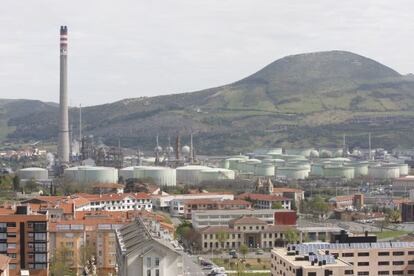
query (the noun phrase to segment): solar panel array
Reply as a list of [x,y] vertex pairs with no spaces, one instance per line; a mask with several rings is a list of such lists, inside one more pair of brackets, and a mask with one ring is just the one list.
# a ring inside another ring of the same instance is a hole
[[336,262],[334,256],[330,255],[310,255],[309,257],[309,261],[318,263],[320,262],[328,264],[335,264]]

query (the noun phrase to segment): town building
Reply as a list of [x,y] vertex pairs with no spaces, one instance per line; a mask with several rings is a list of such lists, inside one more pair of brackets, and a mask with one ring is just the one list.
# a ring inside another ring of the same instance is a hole
[[414,222],[414,202],[405,202],[407,203],[402,203],[401,208],[401,218],[402,222]]
[[303,190],[295,188],[281,187],[274,187],[271,194],[274,195],[288,198],[292,200],[292,206],[293,204],[297,207],[293,209],[295,209],[299,210],[299,209],[301,203],[305,198],[305,194]]
[[174,245],[174,243],[170,241],[162,239],[157,231],[148,227],[141,218],[137,218],[135,221],[116,230],[116,244],[117,272],[119,276],[164,276],[175,275],[180,276],[184,275],[183,260],[178,246]]
[[414,243],[410,242],[383,242],[371,243],[365,242],[363,243],[315,243],[290,245],[286,248],[281,248],[273,249],[271,256],[272,261],[271,270],[272,276],[281,275],[383,275],[414,275]]
[[183,201],[184,209],[184,218],[191,219],[192,211],[203,210],[230,210],[251,209],[251,203],[247,201],[243,200],[224,200],[202,199],[191,199]]
[[10,276],[19,276],[22,270],[28,270],[30,275],[39,276],[47,276],[49,267],[49,249],[48,244],[49,240],[48,229],[48,221],[46,215],[32,212],[28,206],[17,206],[16,209],[0,209],[0,254],[6,255],[11,258],[9,264]]
[[97,183],[92,186],[93,188],[93,193],[98,194],[108,194],[115,193],[120,194],[124,193],[124,185],[116,183]]
[[414,189],[414,177],[413,175],[409,175],[407,176],[394,179],[392,185],[392,189],[393,195],[398,196],[408,196],[410,190]]
[[331,208],[339,209],[360,210],[363,206],[364,208],[364,195],[362,194],[356,194],[352,195],[342,196],[337,196],[330,199],[329,200],[329,204],[333,207]]
[[281,196],[266,194],[244,193],[237,196],[238,200],[239,199],[247,200],[253,202],[253,207],[257,209],[276,209],[279,207],[289,210],[291,209],[291,199]]
[[238,210],[202,210],[192,211],[192,217],[191,219],[193,228],[197,229],[202,228],[208,226],[228,226],[231,220],[239,218],[243,216],[249,216],[257,218],[269,224],[275,224],[275,212],[292,212],[284,209],[275,210],[271,209],[240,209]]
[[280,246],[284,244],[284,233],[290,229],[295,229],[291,226],[285,225],[269,225],[264,221],[255,217],[246,216],[229,221],[229,226],[209,226],[198,230],[199,235],[197,243],[197,248],[203,252],[226,249],[239,249],[242,244],[244,244],[251,248],[260,248],[264,249],[271,248],[275,246]]

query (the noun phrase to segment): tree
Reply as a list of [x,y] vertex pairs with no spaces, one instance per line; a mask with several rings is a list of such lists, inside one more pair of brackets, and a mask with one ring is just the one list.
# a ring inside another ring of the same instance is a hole
[[73,261],[73,257],[71,256],[71,252],[67,247],[63,246],[62,246],[54,252],[50,262],[50,275],[53,276],[61,276],[76,275],[76,273],[75,272],[71,270],[71,264]]
[[217,236],[217,240],[219,241],[221,248],[224,248],[224,244],[229,238],[229,233],[228,233],[224,231],[220,231],[216,234]]
[[246,258],[246,255],[248,251],[248,246],[244,244],[242,244],[239,249],[241,254],[242,254],[244,259]]
[[283,209],[283,207],[281,203],[279,202],[274,202],[272,205],[272,209]]
[[96,258],[96,248],[92,247],[94,246],[87,241],[86,240],[86,244],[83,244],[80,248],[79,261],[79,265],[82,267],[84,267],[87,263],[88,260],[91,260],[92,256],[95,256]]
[[293,199],[291,202],[291,209],[297,211],[298,209],[296,204],[296,200]]
[[316,196],[312,198],[313,199],[309,202],[308,206],[312,213],[319,215],[324,215],[328,212],[329,208],[328,204],[327,204],[323,198],[319,196]]
[[192,225],[190,222],[184,221],[178,226],[176,230],[175,235],[178,239],[187,239],[192,230]]
[[13,178],[13,189],[15,192],[20,191],[21,187],[20,186],[20,180],[18,176],[19,175],[15,175]]
[[24,187],[24,191],[27,193],[35,192],[38,191],[39,186],[37,182],[33,179],[31,179],[25,183]]
[[387,214],[388,217],[391,222],[396,223],[400,221],[401,216],[399,211],[397,210],[393,210]]
[[295,243],[299,241],[299,232],[297,230],[293,229],[289,229],[283,232],[285,241],[292,244],[293,243]]

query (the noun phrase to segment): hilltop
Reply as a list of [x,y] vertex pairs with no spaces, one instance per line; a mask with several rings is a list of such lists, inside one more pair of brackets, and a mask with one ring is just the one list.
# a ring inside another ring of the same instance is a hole
[[[413,127],[414,105],[414,77],[402,75],[392,69],[373,60],[353,53],[342,51],[329,51],[288,56],[275,61],[252,75],[228,85],[195,92],[162,96],[133,98],[112,103],[84,108],[83,115],[86,133],[102,137],[108,143],[115,143],[120,138],[123,145],[136,147],[138,144],[147,149],[152,149],[155,134],[159,134],[164,143],[167,136],[175,136],[179,130],[180,134],[196,133],[196,142],[203,153],[235,153],[263,145],[286,146],[339,146],[343,132],[349,134],[351,146],[365,146],[367,130],[373,132],[373,143],[387,147],[410,146],[414,143]],[[57,134],[57,105],[36,102],[35,108],[26,109],[28,102],[23,100],[10,103],[0,100],[1,119],[7,123],[8,139],[54,139]],[[77,122],[78,111],[75,107],[71,111],[71,121]],[[20,110],[18,107],[10,108],[11,104],[21,106],[24,111],[12,115],[13,109]]]

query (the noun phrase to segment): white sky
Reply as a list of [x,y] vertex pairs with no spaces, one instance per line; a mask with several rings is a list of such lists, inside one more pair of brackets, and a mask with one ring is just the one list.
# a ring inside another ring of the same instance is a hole
[[71,105],[94,105],[132,97],[188,92],[231,83],[251,74],[273,61],[287,55],[307,52],[338,49],[351,51],[377,60],[404,74],[414,71],[413,47],[414,23],[414,1],[409,0],[213,0],[30,0],[2,0],[0,7],[0,98],[24,98],[58,102],[59,25],[69,25],[69,96]]

